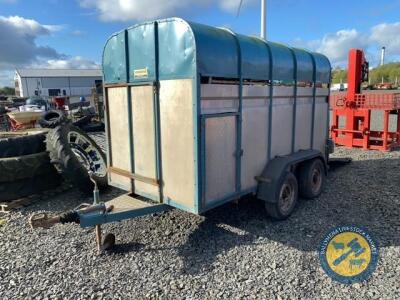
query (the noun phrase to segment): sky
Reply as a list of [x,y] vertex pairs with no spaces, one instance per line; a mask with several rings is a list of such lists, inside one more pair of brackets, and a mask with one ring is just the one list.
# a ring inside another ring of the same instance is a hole
[[[260,29],[260,0],[244,0],[240,14],[237,17],[237,10],[240,0],[0,0],[0,86],[13,86],[13,77],[16,68],[100,68],[103,46],[109,36],[113,33],[139,22],[174,16],[214,26],[227,27],[239,33],[258,36]],[[347,53],[350,48],[363,48],[372,68],[379,63],[380,50],[383,45],[387,50],[387,61],[400,61],[400,0],[353,0],[349,1],[307,0],[267,0],[267,39],[327,54],[334,68],[346,66]]]

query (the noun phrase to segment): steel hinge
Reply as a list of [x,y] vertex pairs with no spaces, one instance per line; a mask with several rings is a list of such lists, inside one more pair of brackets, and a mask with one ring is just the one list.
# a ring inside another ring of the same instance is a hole
[[242,148],[240,151],[236,151],[234,154],[235,157],[242,157],[244,152],[244,151]]

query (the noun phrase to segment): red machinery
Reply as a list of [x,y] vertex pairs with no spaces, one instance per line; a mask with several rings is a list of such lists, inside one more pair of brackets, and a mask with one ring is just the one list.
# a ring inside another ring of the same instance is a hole
[[57,97],[53,97],[52,101],[54,104],[56,108],[56,109],[63,110],[64,110],[65,106],[67,102],[67,97],[61,96],[55,96]]
[[[351,49],[349,53],[348,78],[348,89],[347,94],[333,94],[330,98],[330,102],[333,114],[333,120],[331,128],[331,137],[336,144],[352,148],[355,147],[361,147],[366,150],[369,149],[385,151],[389,151],[394,148],[400,146],[400,93],[389,93],[385,92],[377,93],[361,93],[361,83],[368,80],[368,63],[365,59],[364,52],[358,49]],[[371,130],[371,112],[378,110],[383,112],[383,131]],[[389,130],[390,113],[397,115],[396,132],[390,132]]]

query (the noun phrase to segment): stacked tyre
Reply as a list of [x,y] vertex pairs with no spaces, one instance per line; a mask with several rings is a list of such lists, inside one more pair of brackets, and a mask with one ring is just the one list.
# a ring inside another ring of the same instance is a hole
[[[46,140],[46,150],[54,167],[65,180],[82,191],[86,193],[93,191],[94,185],[91,179],[96,181],[98,188],[103,189],[107,187],[107,169],[105,156],[101,149],[81,128],[89,127],[92,116],[87,115],[73,123],[69,121],[63,111],[56,110],[52,110],[45,113],[39,122],[41,127],[49,129]],[[89,171],[92,175],[92,179],[89,177]],[[87,130],[91,132],[96,130]],[[104,124],[102,128],[104,131]]]
[[3,138],[0,137],[0,202],[7,202],[16,199],[39,193],[45,190],[57,187],[61,182],[61,178],[54,167],[51,163],[45,147],[46,132],[34,132],[29,134],[23,133],[18,136]]
[[103,189],[107,187],[107,171],[106,158],[103,152],[93,139],[90,138],[84,131],[70,123],[66,123],[49,130],[46,141],[46,147],[52,163],[65,180],[69,182],[80,190],[86,193],[93,191],[94,185],[89,175],[92,174],[92,179],[96,182],[99,189]]

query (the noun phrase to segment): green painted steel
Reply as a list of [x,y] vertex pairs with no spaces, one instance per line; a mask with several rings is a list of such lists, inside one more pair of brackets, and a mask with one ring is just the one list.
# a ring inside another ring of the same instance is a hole
[[198,72],[204,76],[208,76],[230,78],[239,78],[238,69],[238,54],[236,42],[234,36],[228,30],[195,23],[188,23],[192,30],[195,39],[198,65],[197,63]]
[[119,83],[126,82],[126,76],[127,72],[126,67],[125,39],[125,34],[122,30],[121,32],[115,34],[109,38],[106,44],[105,48],[103,52],[103,67],[104,81],[107,83]]
[[313,63],[311,57],[307,51],[302,49],[293,48],[293,51],[296,59],[297,65],[297,81],[300,82],[312,83],[313,81]]
[[[290,48],[281,44],[270,42],[266,42],[258,38],[236,34],[240,46],[238,50],[234,34],[227,30],[186,21],[178,18],[172,18],[135,25],[126,29],[128,41],[125,41],[125,30],[117,33],[110,37],[104,48],[103,55],[103,67],[105,84],[126,83],[128,73],[129,82],[154,81],[156,72],[155,47],[158,47],[159,59],[158,71],[160,80],[184,78],[194,78],[198,75],[233,79],[254,80],[272,80],[278,83],[291,84],[295,81],[294,72],[295,66]],[[313,70],[310,54],[314,57],[316,65],[316,83],[321,84],[330,82],[330,73],[331,67],[328,59],[321,54],[293,48],[297,62],[297,81],[312,82]],[[273,64],[273,78],[270,78],[270,56],[265,44],[270,46]],[[239,67],[239,49],[241,52],[241,70],[242,74],[238,74]],[[155,40],[155,29],[158,25],[158,46]],[[125,54],[125,49],[129,49],[129,53]],[[124,47],[126,42],[130,47]],[[126,65],[130,67],[126,71]]]
[[272,42],[268,42],[271,50],[273,63],[273,76],[272,80],[276,83],[293,84],[295,79],[294,76],[294,63],[293,59],[292,54],[289,48],[281,44]]
[[[146,23],[139,26],[132,27],[127,30],[128,34],[129,56],[129,67],[128,74],[129,72],[130,81],[155,81],[156,73],[156,64],[155,53],[156,49],[155,38],[155,26],[154,22],[150,23]],[[142,70],[147,68],[147,76],[135,77],[133,70]]]
[[265,42],[258,38],[238,34],[237,36],[240,44],[242,60],[242,77],[245,81],[247,79],[260,80],[270,80],[270,62],[269,51],[266,49]]
[[158,21],[159,62],[159,79],[161,80],[183,78],[194,78],[196,73],[196,45],[193,34],[189,25],[182,20],[178,19]]
[[331,66],[329,61],[327,57],[321,54],[317,53],[312,53],[315,60],[316,76],[316,82],[317,84],[330,83],[331,73]]

